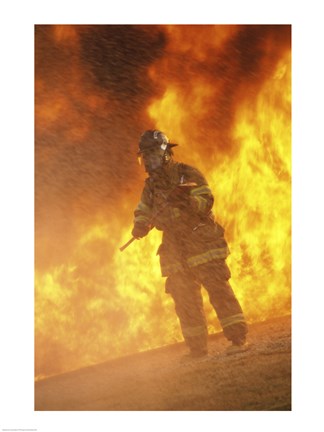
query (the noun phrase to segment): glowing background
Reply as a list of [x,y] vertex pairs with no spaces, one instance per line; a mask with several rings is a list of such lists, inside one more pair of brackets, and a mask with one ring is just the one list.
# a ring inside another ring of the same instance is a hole
[[[35,308],[36,376],[41,377],[73,369],[122,355],[179,341],[181,336],[171,300],[165,293],[156,255],[160,234],[155,231],[120,254],[118,247],[129,239],[134,209],[141,193],[144,175],[136,160],[137,143],[142,130],[155,127],[161,129],[179,145],[174,158],[196,166],[204,172],[215,194],[214,211],[218,220],[226,229],[226,236],[232,253],[228,260],[232,273],[232,284],[250,322],[290,313],[291,223],[291,55],[290,26],[35,26],[35,172],[35,237],[36,249],[35,278]],[[206,302],[206,311],[211,332],[220,330],[214,313]]]

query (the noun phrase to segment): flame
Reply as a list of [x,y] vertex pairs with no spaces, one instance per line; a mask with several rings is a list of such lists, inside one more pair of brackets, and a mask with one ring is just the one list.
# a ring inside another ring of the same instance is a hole
[[[139,134],[129,140],[127,150],[120,153],[119,123],[113,111],[125,109],[125,101],[114,100],[111,91],[104,92],[90,78],[86,66],[81,60],[81,35],[93,32],[92,26],[51,26],[51,42],[62,49],[66,60],[73,51],[73,62],[63,65],[70,71],[68,80],[57,74],[59,82],[56,86],[46,74],[36,74],[36,138],[38,142],[52,143],[53,136],[58,136],[56,147],[48,145],[36,152],[36,171],[40,180],[36,190],[40,196],[36,221],[35,316],[36,354],[36,377],[40,378],[104,361],[108,359],[180,341],[182,337],[170,296],[165,294],[156,253],[162,234],[154,229],[146,238],[135,242],[121,254],[118,248],[130,238],[133,211],[140,196],[144,174],[136,169],[136,140]],[[147,68],[147,76],[158,90],[143,108],[141,130],[153,127],[161,129],[177,144],[176,159],[194,165],[204,173],[215,195],[214,212],[218,221],[224,226],[231,251],[228,261],[232,274],[231,283],[249,322],[257,321],[290,313],[291,182],[290,73],[290,46],[281,41],[283,29],[264,26],[167,26],[162,28],[167,40],[163,55]],[[252,52],[258,53],[255,59],[236,58],[227,53],[239,53],[248,39],[258,32],[262,34]],[[220,330],[216,316],[203,292],[210,333]],[[99,163],[110,166],[109,176],[97,169]],[[72,151],[73,160],[64,161],[63,154]],[[122,164],[127,156],[134,164]],[[95,131],[104,129],[104,139]],[[95,154],[81,152],[91,147]],[[89,164],[92,175],[85,168],[85,163]],[[121,169],[126,178],[117,174]],[[60,63],[56,72],[63,70]],[[107,151],[107,134],[110,147]],[[57,178],[63,182],[56,185]],[[125,124],[121,114],[121,125]],[[107,154],[104,164],[101,160]]]
[[[215,83],[203,76],[194,77],[185,83],[172,79],[162,99],[153,103],[149,108],[149,114],[159,129],[169,131],[170,135],[178,138],[182,148],[181,153],[186,160],[199,168],[204,172],[215,195],[214,211],[218,220],[226,229],[226,234],[230,244],[231,254],[228,260],[232,274],[232,285],[250,322],[290,313],[290,305],[291,263],[290,259],[291,237],[291,126],[290,121],[291,93],[290,50],[284,50],[273,72],[261,86],[255,98],[251,101],[247,92],[238,91],[239,103],[233,105],[233,121],[228,138],[230,153],[219,156],[216,151],[210,153],[218,138],[224,139],[214,127],[207,135],[204,126],[204,120],[214,111],[213,105],[222,94],[221,81]],[[205,296],[210,322],[214,322],[214,313],[208,305],[207,296]],[[179,29],[175,29],[176,37],[179,41]],[[168,30],[173,33],[175,27]],[[156,77],[156,70],[151,75]],[[232,27],[228,34],[232,35]],[[233,155],[232,148],[236,149]]]

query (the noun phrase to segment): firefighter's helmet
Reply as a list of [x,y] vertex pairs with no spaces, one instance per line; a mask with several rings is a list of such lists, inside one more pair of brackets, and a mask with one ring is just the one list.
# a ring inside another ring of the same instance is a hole
[[173,147],[178,145],[170,142],[167,136],[162,131],[158,130],[147,130],[141,135],[139,145],[139,153],[142,153],[150,149],[160,148],[160,149],[164,150],[168,150]]
[[170,143],[169,139],[162,131],[158,130],[147,130],[141,135],[139,143],[139,152],[138,150],[139,161],[143,159],[146,172],[152,172],[161,167],[169,161],[171,157],[172,153],[171,148],[178,145],[174,143]]

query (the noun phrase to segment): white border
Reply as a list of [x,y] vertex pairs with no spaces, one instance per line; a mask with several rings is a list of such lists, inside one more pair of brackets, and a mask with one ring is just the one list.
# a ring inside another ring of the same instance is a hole
[[[194,429],[210,428],[249,431],[291,430],[295,427],[309,430],[322,423],[320,419],[323,382],[322,328],[323,288],[322,270],[323,266],[323,162],[321,149],[324,144],[323,135],[323,34],[322,15],[319,1],[297,2],[280,0],[266,3],[260,1],[194,2],[165,1],[158,4],[151,1],[106,2],[102,1],[3,2],[1,6],[1,104],[2,108],[1,137],[1,255],[2,259],[1,296],[1,383],[0,428],[36,428],[40,431],[125,430],[129,428],[144,430],[176,428],[176,420],[181,419],[181,429]],[[289,24],[293,25],[293,235],[293,375],[293,411],[289,413],[274,413],[250,412],[167,413],[53,412],[41,413],[33,411],[33,318],[33,299],[30,294],[33,286],[33,61],[33,37],[34,25],[47,23],[98,24],[116,23],[125,24],[165,23]]]

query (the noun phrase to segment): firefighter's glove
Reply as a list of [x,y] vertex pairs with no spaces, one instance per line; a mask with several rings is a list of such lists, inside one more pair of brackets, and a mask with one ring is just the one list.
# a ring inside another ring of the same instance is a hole
[[138,239],[139,238],[141,238],[147,235],[150,230],[150,227],[142,223],[137,222],[136,224],[135,222],[132,232],[132,236]]
[[189,202],[189,196],[190,190],[185,187],[179,186],[175,188],[174,188],[170,194],[168,196],[167,201],[172,205],[176,207],[184,207],[188,206]]

